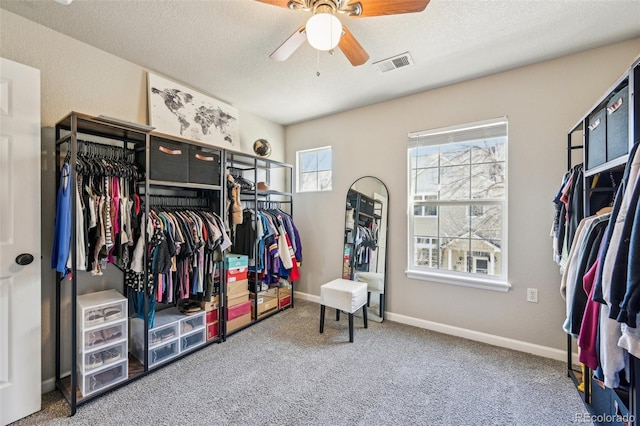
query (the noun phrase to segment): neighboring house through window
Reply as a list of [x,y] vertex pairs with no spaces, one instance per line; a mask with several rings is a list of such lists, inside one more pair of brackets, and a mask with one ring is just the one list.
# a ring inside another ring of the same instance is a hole
[[407,276],[414,278],[507,291],[510,286],[507,281],[506,219],[507,213],[507,120],[503,118],[464,125],[418,132],[409,135],[408,148],[409,251]]

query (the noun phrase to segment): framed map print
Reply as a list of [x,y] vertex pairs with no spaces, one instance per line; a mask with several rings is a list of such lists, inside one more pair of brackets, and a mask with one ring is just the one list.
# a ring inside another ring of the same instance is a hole
[[238,110],[234,107],[169,80],[148,72],[148,97],[150,124],[160,132],[195,140],[220,147],[239,149],[239,133]]

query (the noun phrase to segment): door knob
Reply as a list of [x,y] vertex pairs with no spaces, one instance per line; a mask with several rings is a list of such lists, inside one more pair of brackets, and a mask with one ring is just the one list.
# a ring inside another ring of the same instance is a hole
[[23,253],[23,254],[18,255],[15,260],[18,265],[22,265],[23,266],[28,265],[33,262],[34,258],[33,255],[27,253]]

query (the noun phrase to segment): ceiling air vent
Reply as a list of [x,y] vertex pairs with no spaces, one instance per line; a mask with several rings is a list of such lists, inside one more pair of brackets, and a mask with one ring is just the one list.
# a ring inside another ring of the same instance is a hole
[[414,64],[413,60],[408,52],[406,52],[399,55],[389,58],[373,63],[373,65],[379,72],[383,73],[391,71],[400,68],[406,67]]

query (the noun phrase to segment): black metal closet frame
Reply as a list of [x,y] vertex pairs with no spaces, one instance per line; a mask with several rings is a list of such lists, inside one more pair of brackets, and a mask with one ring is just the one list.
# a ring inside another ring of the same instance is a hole
[[[629,152],[635,141],[640,143],[640,60],[636,60],[632,66],[616,81],[594,105],[567,133],[567,171],[572,169],[574,160],[573,151],[582,150],[581,160],[585,167],[588,163],[588,148],[589,144],[588,119],[592,113],[602,107],[606,107],[607,103],[621,89],[628,85],[630,103],[629,108]],[[583,205],[584,209],[583,213],[584,217],[594,214],[589,200],[592,193],[605,191],[610,192],[615,196],[615,187],[609,188],[591,188],[590,181],[597,174],[611,172],[623,172],[628,159],[628,153],[599,165],[585,170],[583,176],[584,200]],[[640,360],[629,354],[630,374],[628,401],[623,401],[623,396],[619,395],[614,389],[610,389],[622,403],[627,402],[626,407],[632,420],[628,425],[633,426],[640,424],[638,408],[638,385],[640,385]],[[584,385],[584,392],[580,395],[585,404],[593,411],[592,385],[591,381],[592,371],[584,365],[584,375],[573,369],[572,336],[567,333],[567,373],[577,387],[582,381]],[[573,134],[582,134],[582,144],[574,145]],[[611,414],[594,412],[593,414]]]
[[[292,166],[281,162],[259,158],[249,155],[203,144],[190,140],[154,132],[147,126],[130,123],[104,117],[96,117],[73,111],[55,125],[55,146],[56,176],[54,194],[60,185],[60,172],[62,164],[61,148],[68,143],[68,159],[71,165],[70,183],[75,184],[77,174],[74,166],[77,162],[79,134],[109,140],[105,144],[132,154],[136,151],[145,150],[145,173],[149,171],[151,166],[149,158],[150,142],[153,136],[171,140],[191,146],[200,146],[208,149],[219,150],[221,165],[226,165],[228,154],[234,164],[243,163],[253,168],[255,178],[259,168],[267,170],[267,183],[270,177],[270,168],[279,167],[289,171],[285,184],[291,187],[293,182]],[[62,359],[61,312],[62,290],[65,278],[60,272],[56,272],[55,318],[55,385],[63,394],[69,404],[72,417],[79,406],[127,384],[212,344],[226,341],[226,311],[225,307],[226,275],[223,261],[221,265],[218,316],[222,320],[217,337],[186,353],[178,355],[161,365],[150,369],[148,356],[149,350],[148,333],[149,302],[148,297],[144,297],[144,364],[132,371],[130,362],[127,379],[84,397],[78,395],[77,350],[77,306],[78,276],[76,268],[76,196],[71,196],[71,210],[72,214],[70,256],[73,260],[71,270],[71,300],[69,309],[71,314],[71,368],[69,376],[62,377],[61,367]],[[224,206],[227,195],[225,173],[227,167],[220,167],[220,185],[163,181],[146,179],[138,182],[140,196],[146,198],[144,205],[146,218],[151,207],[149,197],[162,197],[184,199],[183,193],[199,193],[198,199],[202,199],[202,193],[209,195],[209,202],[217,201],[218,207],[217,214],[224,219]],[[253,197],[256,206],[261,202],[266,202],[290,205],[290,214],[292,214],[292,192],[283,192],[271,191],[260,193],[256,186]],[[293,288],[292,284],[290,305],[282,309],[278,308],[268,316],[294,306]],[[176,192],[175,195],[153,194],[159,189]],[[122,284],[122,294],[126,296],[127,290],[123,275]],[[277,201],[271,200],[271,196],[281,196],[287,199]],[[146,251],[143,264],[147,264]],[[147,278],[145,273],[145,288]],[[233,332],[240,331],[243,327]]]

